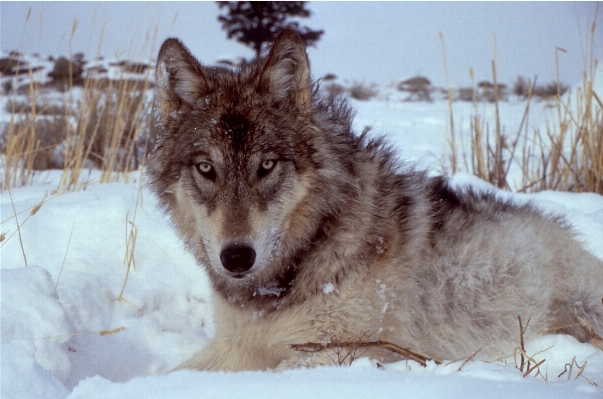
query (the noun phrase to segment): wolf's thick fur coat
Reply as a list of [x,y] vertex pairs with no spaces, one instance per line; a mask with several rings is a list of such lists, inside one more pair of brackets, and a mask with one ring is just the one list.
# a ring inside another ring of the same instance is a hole
[[[463,358],[481,348],[480,357],[490,359],[512,354],[519,341],[517,316],[531,320],[526,335],[568,333],[584,341],[603,335],[603,262],[584,250],[562,219],[538,213],[531,205],[516,205],[486,193],[452,189],[444,177],[432,177],[401,164],[382,140],[356,136],[351,129],[352,113],[343,101],[321,99],[313,82],[303,41],[290,30],[280,35],[267,58],[236,71],[203,67],[177,39],[168,39],[160,50],[157,66],[157,107],[163,134],[147,169],[150,183],[189,249],[205,269],[214,288],[216,339],[180,367],[214,370],[264,369],[330,362],[328,354],[312,356],[289,349],[288,344],[356,339],[368,334],[441,360]],[[369,349],[366,355],[386,361],[396,357],[378,349]]]

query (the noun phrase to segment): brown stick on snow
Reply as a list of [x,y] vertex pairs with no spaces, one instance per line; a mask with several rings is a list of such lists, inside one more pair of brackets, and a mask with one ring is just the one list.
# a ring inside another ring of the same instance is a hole
[[379,340],[376,341],[348,342],[350,341],[342,342],[336,341],[324,343],[315,343],[311,342],[299,344],[292,344],[288,346],[296,351],[315,352],[323,350],[339,348],[360,348],[377,347],[382,348],[403,356],[409,360],[413,360],[426,367],[427,361],[433,361],[437,364],[441,364],[442,362],[404,347],[399,346],[390,342]]

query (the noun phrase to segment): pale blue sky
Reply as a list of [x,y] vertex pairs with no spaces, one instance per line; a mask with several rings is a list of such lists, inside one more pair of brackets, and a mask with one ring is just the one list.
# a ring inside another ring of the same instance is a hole
[[[445,85],[444,65],[439,32],[444,34],[451,84],[469,85],[469,68],[473,66],[477,80],[492,79],[491,63],[494,57],[494,34],[497,40],[499,82],[512,83],[519,73],[530,79],[537,75],[540,83],[548,83],[555,79],[555,48],[560,47],[568,51],[559,55],[561,80],[569,85],[579,82],[584,68],[583,49],[589,50],[588,35],[593,22],[596,2],[548,2],[467,2],[312,2],[308,4],[313,16],[303,22],[315,29],[325,29],[322,40],[309,53],[315,78],[331,72],[347,79],[385,84],[422,74],[438,85]],[[73,52],[83,51],[89,59],[98,53],[106,57],[153,58],[162,41],[169,36],[180,37],[201,61],[210,63],[225,57],[250,57],[253,53],[247,47],[227,39],[217,20],[218,8],[214,2],[2,2],[0,3],[1,25],[0,45],[3,52],[17,49],[24,53],[37,52],[56,56],[68,54],[72,28],[77,18],[78,24],[70,44]],[[597,30],[595,34],[595,56],[603,61],[603,8],[597,14]],[[30,6],[32,11],[28,22],[26,18]]]

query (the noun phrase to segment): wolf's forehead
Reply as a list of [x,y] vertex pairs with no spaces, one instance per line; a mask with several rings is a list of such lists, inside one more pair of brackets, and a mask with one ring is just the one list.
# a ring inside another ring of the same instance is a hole
[[248,132],[253,128],[255,128],[255,123],[252,122],[252,119],[248,112],[244,112],[237,110],[224,110],[219,117],[219,128],[226,129],[226,133],[229,135],[237,134],[240,135],[244,135]]
[[242,151],[248,149],[251,137],[253,135],[256,128],[255,123],[252,122],[249,116],[237,111],[231,111],[224,111],[219,117],[219,121],[216,125],[217,130],[217,134],[222,136],[222,139],[230,144],[234,150]]

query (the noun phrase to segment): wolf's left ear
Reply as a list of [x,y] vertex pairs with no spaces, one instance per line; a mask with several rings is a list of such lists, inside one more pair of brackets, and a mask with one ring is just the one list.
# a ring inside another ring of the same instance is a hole
[[170,38],[164,42],[159,52],[156,69],[157,103],[160,120],[163,126],[167,128],[172,120],[177,119],[179,114],[194,107],[200,97],[209,91],[209,85],[201,65],[178,39]]
[[267,59],[264,65],[260,82],[262,91],[268,91],[269,94],[280,101],[290,101],[301,110],[305,111],[309,110],[311,103],[312,82],[311,81],[309,63],[304,43],[298,34],[291,30],[285,30],[277,39],[274,43]]

